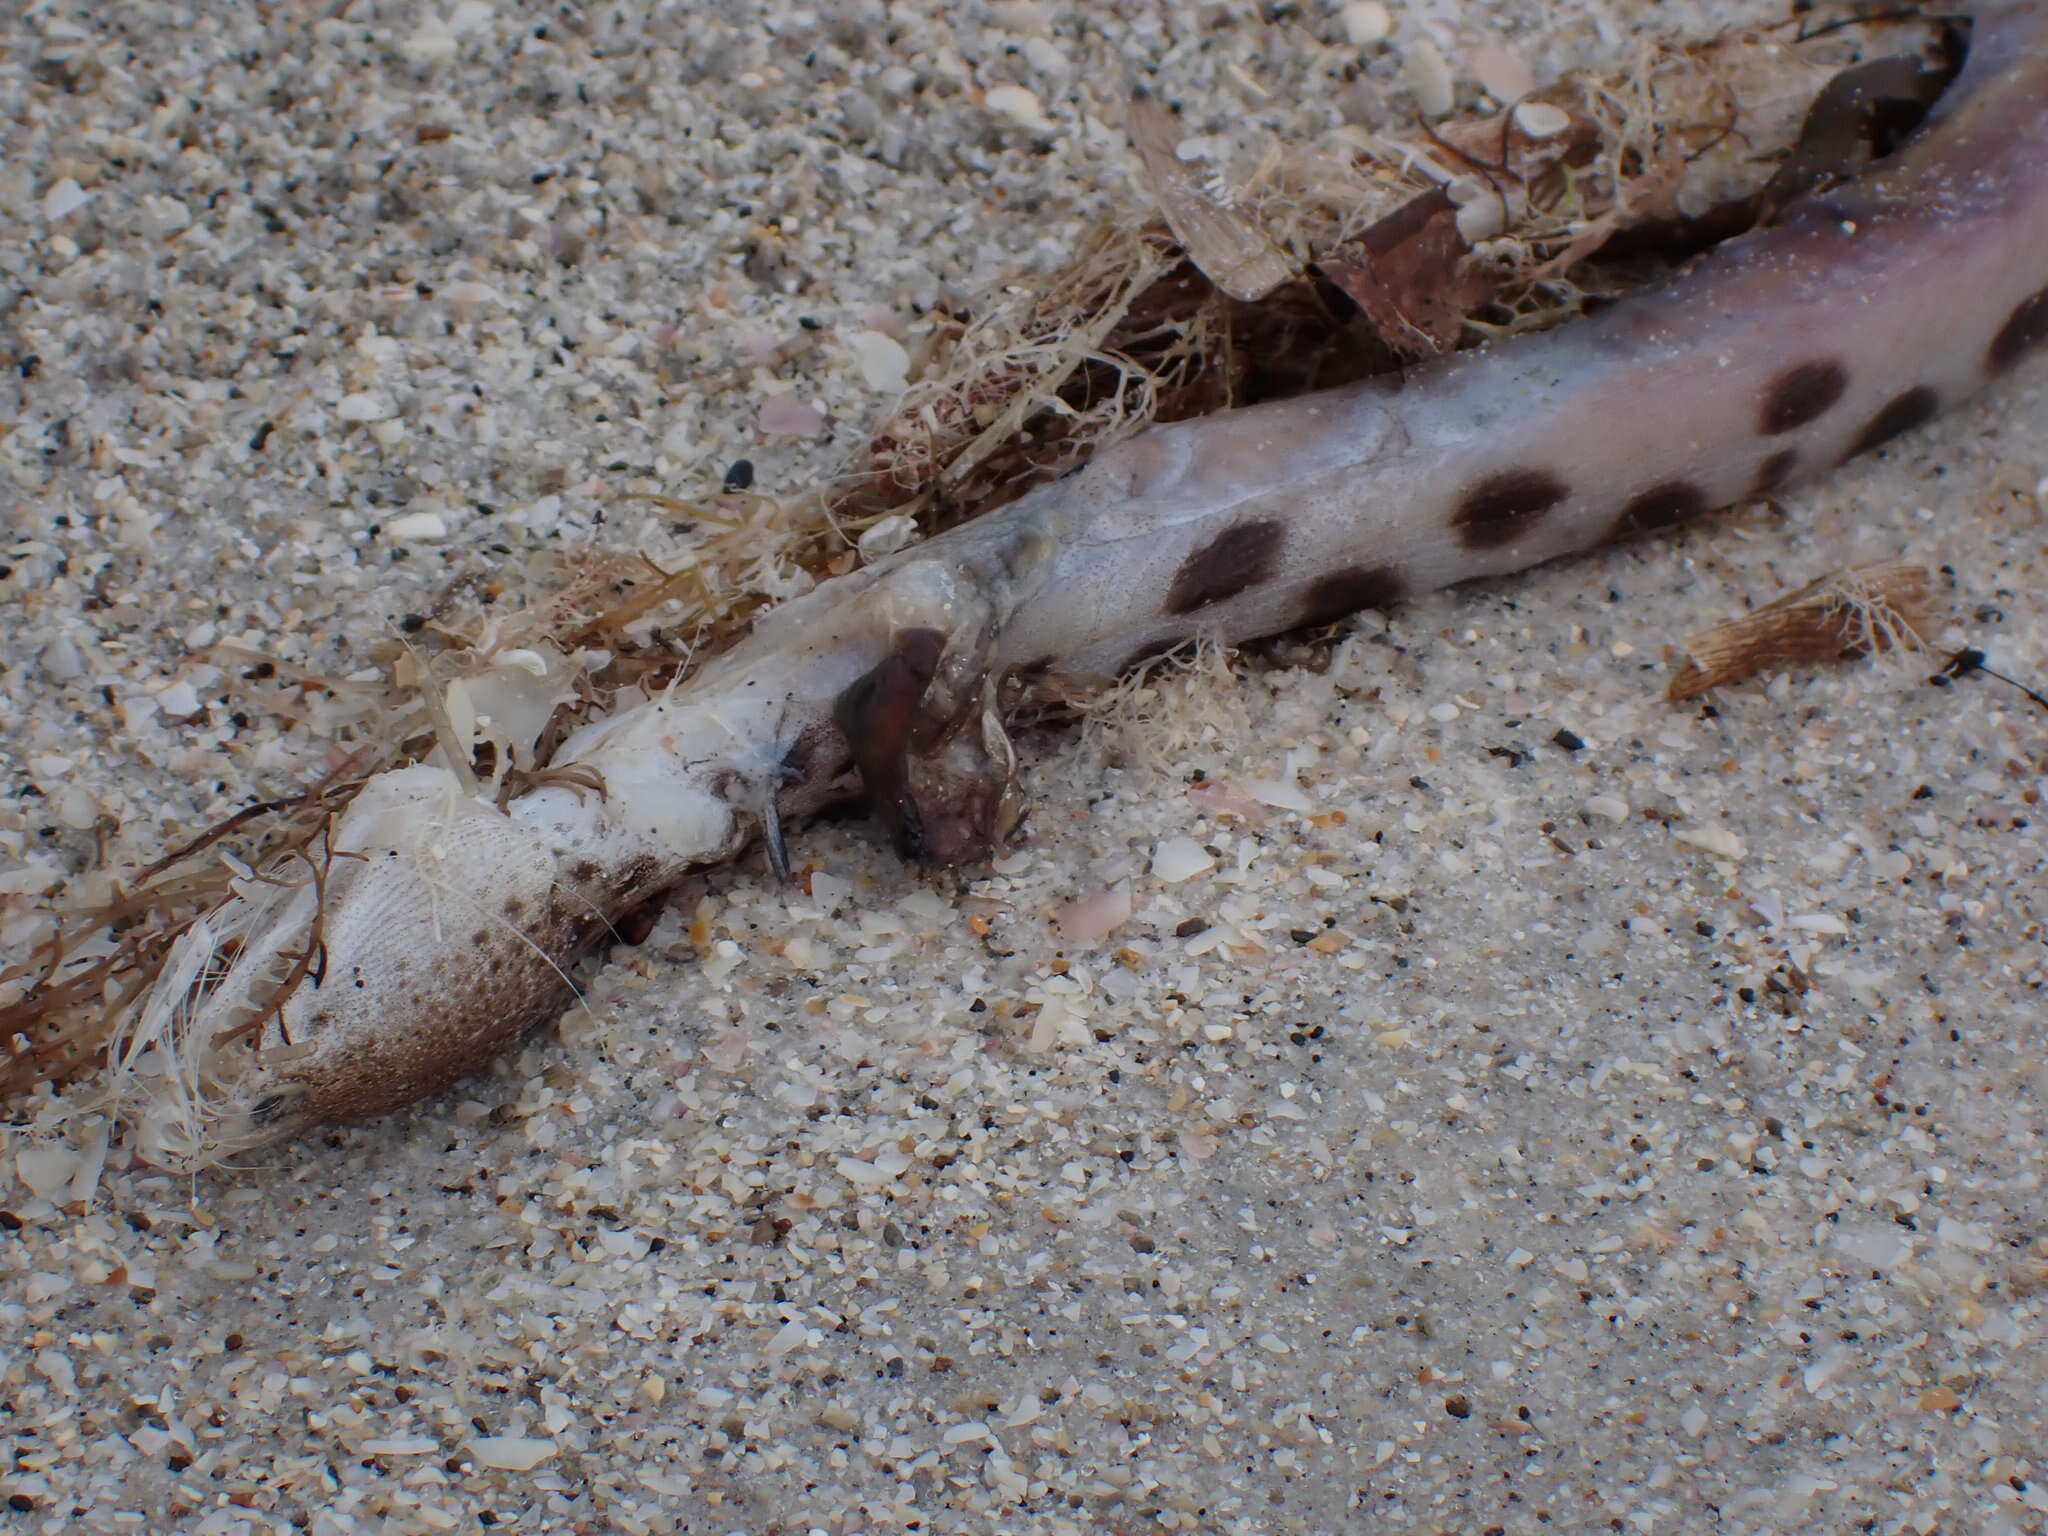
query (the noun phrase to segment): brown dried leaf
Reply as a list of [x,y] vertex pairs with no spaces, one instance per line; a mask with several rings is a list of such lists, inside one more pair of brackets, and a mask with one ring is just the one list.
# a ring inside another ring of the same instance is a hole
[[1416,362],[1453,350],[1462,335],[1465,319],[1492,299],[1491,281],[1463,264],[1471,248],[1458,229],[1456,208],[1442,188],[1415,199],[1368,229],[1357,242],[1358,259],[1336,259],[1321,263],[1322,273],[1356,303],[1375,336],[1402,358]]
[[1888,563],[1838,571],[1740,618],[1728,621],[1688,637],[1682,646],[1690,658],[1667,687],[1667,698],[1675,702],[1772,670],[1857,659],[1885,649],[1922,648],[1933,617],[1930,573],[1924,566]]

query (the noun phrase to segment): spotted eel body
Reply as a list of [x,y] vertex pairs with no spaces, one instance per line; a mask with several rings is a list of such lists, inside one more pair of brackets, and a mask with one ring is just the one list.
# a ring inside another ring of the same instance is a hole
[[1793,484],[1922,423],[1997,377],[2048,331],[2048,23],[2032,5],[2007,5],[1982,15],[1966,70],[1913,146],[1865,179],[1796,205],[1776,227],[1721,247],[1680,277],[1569,327],[1464,353],[1433,368],[1148,432],[1102,454],[1071,481],[1042,490],[1005,519],[1018,537],[1040,536],[1056,549],[1031,600],[1020,604],[997,649],[998,660],[1110,672],[1132,654],[1204,634],[1231,642],[1464,581],[1509,572]]
[[[976,856],[1002,829],[1011,764],[1000,721],[1007,681],[1052,672],[1098,675],[1197,636],[1230,643],[1546,561],[1810,477],[1915,425],[1994,379],[2048,334],[2048,16],[2011,0],[1977,5],[1964,69],[1908,148],[1860,179],[1797,204],[1775,225],[1719,248],[1672,280],[1570,327],[1465,353],[1395,378],[1144,431],[995,514],[820,587],[769,615],[746,640],[662,697],[581,730],[555,757],[604,791],[562,780],[497,808],[425,764],[380,776],[339,819],[323,881],[245,889],[192,933],[143,1011],[129,1042],[174,1048],[183,1107],[157,1115],[158,1155],[208,1156],[310,1125],[376,1113],[446,1086],[553,1016],[568,996],[567,969],[645,901],[764,833],[779,854],[779,823],[844,793],[851,768],[906,855],[938,863]],[[318,974],[294,962],[318,944]]]

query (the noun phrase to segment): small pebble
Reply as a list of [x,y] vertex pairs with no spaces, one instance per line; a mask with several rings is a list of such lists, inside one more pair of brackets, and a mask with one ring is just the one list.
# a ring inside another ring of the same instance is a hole
[[83,657],[75,641],[67,635],[59,634],[43,647],[38,659],[45,678],[53,683],[65,683],[82,676],[85,670]]
[[1004,85],[988,89],[984,99],[989,109],[1026,127],[1042,130],[1055,126],[1045,117],[1037,95],[1027,88],[1019,85]]
[[1449,114],[1455,106],[1455,79],[1448,61],[1434,42],[1424,36],[1406,44],[1404,59],[1406,75],[1418,107],[1426,117],[1440,117]]
[[449,530],[445,519],[438,513],[431,511],[419,511],[399,515],[386,521],[383,527],[384,536],[395,543],[419,543],[440,541],[448,536]]
[[1466,69],[1494,101],[1506,105],[1517,102],[1534,90],[1535,84],[1533,73],[1523,59],[1496,44],[1483,42],[1467,51],[1464,60]]
[[756,426],[764,435],[810,438],[820,435],[825,427],[825,415],[815,407],[788,395],[772,395],[762,402],[757,415]]
[[1133,899],[1129,881],[1119,881],[1108,889],[1074,901],[1059,909],[1054,918],[1063,940],[1067,943],[1082,946],[1098,943],[1128,920],[1133,912]]
[[870,388],[892,394],[900,392],[907,384],[910,359],[907,350],[895,339],[876,331],[864,330],[847,337],[846,343],[864,380]]
[[1349,44],[1361,49],[1375,46],[1385,41],[1392,31],[1392,18],[1387,6],[1378,0],[1355,0],[1340,10],[1339,19]]
[[1304,815],[1310,814],[1314,808],[1313,802],[1297,783],[1291,780],[1269,779],[1246,780],[1243,787],[1247,796],[1263,805]]
[[1508,210],[1499,195],[1490,195],[1468,203],[1457,210],[1456,222],[1459,234],[1469,245],[1498,236],[1503,232],[1508,222]]
[[1169,884],[1182,882],[1214,867],[1216,860],[1203,846],[1190,837],[1165,838],[1156,848],[1151,865],[1151,872],[1157,878]]
[[179,680],[161,690],[155,695],[159,709],[166,717],[175,720],[187,719],[199,713],[202,707],[202,703],[195,689],[188,681]]
[[67,1187],[78,1165],[78,1155],[68,1147],[52,1144],[30,1144],[22,1147],[15,1157],[15,1173],[25,1187],[39,1198],[54,1199]]
[[1699,848],[1717,857],[1739,861],[1747,856],[1747,848],[1741,838],[1727,829],[1718,827],[1704,827],[1679,831],[1675,835],[1675,841]]
[[91,200],[92,194],[83,190],[77,181],[65,177],[52,185],[43,198],[43,213],[46,218],[53,221],[63,218],[76,211]]
[[439,1443],[430,1437],[422,1435],[372,1438],[359,1443],[356,1449],[366,1456],[415,1456],[431,1454],[439,1449]]
[[559,1447],[553,1439],[534,1437],[498,1437],[487,1436],[474,1439],[469,1443],[472,1456],[479,1465],[493,1469],[525,1472],[558,1453]]
[[1544,102],[1526,101],[1515,107],[1513,116],[1516,126],[1532,140],[1541,140],[1559,136],[1570,127],[1571,119],[1563,109]]
[[864,562],[870,562],[898,552],[916,542],[919,535],[916,519],[905,515],[893,514],[879,520],[861,533],[856,545]]
[[353,423],[370,423],[382,421],[395,414],[395,406],[387,397],[373,390],[345,395],[336,405],[336,415],[341,421]]

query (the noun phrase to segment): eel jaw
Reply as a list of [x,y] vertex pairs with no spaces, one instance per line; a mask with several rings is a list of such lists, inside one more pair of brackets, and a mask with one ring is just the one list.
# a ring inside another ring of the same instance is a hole
[[[907,862],[928,867],[949,867],[980,860],[1000,848],[1021,817],[1013,791],[1017,762],[997,706],[998,685],[980,656],[961,666],[945,667],[947,639],[935,628],[917,627],[897,631],[884,658],[839,694],[832,713],[861,777],[865,801],[887,829],[897,853]],[[972,649],[989,649],[985,640]]]

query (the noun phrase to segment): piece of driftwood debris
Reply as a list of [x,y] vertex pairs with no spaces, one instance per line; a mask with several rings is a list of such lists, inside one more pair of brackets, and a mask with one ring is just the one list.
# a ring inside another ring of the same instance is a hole
[[1135,87],[1127,106],[1127,128],[1163,217],[1188,256],[1216,288],[1231,298],[1250,303],[1262,300],[1297,275],[1297,266],[1261,226],[1208,184],[1198,168],[1179,157],[1182,130],[1169,110],[1142,87]]
[[1857,659],[1885,649],[1923,648],[1933,616],[1931,574],[1925,567],[1906,563],[1884,563],[1836,571],[1753,612],[1688,636],[1681,646],[1688,658],[1667,687],[1667,698],[1676,702],[1770,671]]

